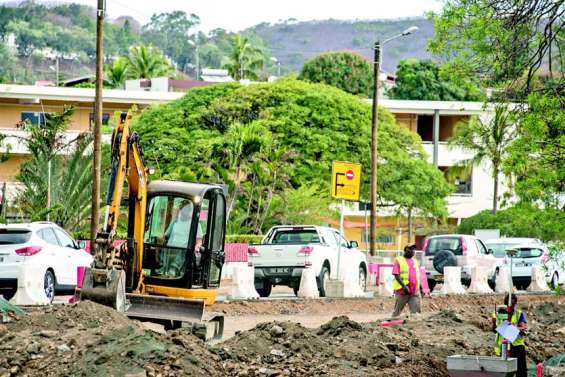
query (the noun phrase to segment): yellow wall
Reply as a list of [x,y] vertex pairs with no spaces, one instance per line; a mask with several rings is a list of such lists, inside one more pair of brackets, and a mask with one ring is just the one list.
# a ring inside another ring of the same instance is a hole
[[[392,243],[377,243],[377,249],[382,250],[395,250],[402,249],[405,245],[415,243],[415,231],[417,225],[426,225],[423,219],[414,218],[413,221],[414,233],[411,240],[408,239],[408,223],[406,217],[377,217],[377,234],[390,234],[392,237]],[[365,218],[357,216],[345,216],[345,233],[346,239],[353,241],[353,240],[357,241],[361,249],[369,249],[369,244],[362,242],[363,228],[361,227],[347,227],[347,223],[350,222],[360,223],[364,224]],[[401,232],[398,231],[400,227]]]
[[393,114],[395,118],[397,124],[398,124],[409,129],[413,132],[417,133],[417,115],[415,114],[395,113],[397,114]]
[[[90,113],[94,113],[93,106],[88,103],[78,103],[58,101],[45,101],[41,104],[21,104],[17,100],[4,98],[0,98],[0,130],[5,129],[14,130],[21,121],[21,112],[59,112],[63,110],[64,105],[73,105],[75,109],[68,130],[76,132],[84,132],[90,130]],[[11,155],[8,161],[0,163],[0,182],[16,182],[16,176],[19,172],[19,165],[27,158],[19,155]],[[111,119],[115,111],[127,111],[131,106],[131,104],[112,104],[103,104],[103,113],[109,113]]]
[[[0,99],[0,128],[11,129],[15,129],[17,124],[21,122],[21,112],[59,112],[63,110],[64,102],[46,102],[42,104],[22,104],[5,99]],[[77,104],[67,103],[69,105],[74,105],[75,111],[71,119],[71,123],[69,127],[69,131],[87,131],[90,127],[90,113],[94,112],[93,106],[86,103]],[[111,118],[116,110],[125,111],[129,109],[130,105],[122,104],[104,104],[103,113],[109,113]]]
[[0,182],[12,182],[16,181],[16,177],[19,172],[19,168],[21,163],[25,161],[27,157],[19,155],[11,155],[9,159],[4,162],[0,162]]

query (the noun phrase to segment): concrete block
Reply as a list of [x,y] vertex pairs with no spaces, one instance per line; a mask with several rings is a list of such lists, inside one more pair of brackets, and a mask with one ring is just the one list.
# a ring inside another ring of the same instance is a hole
[[545,277],[545,272],[541,266],[532,266],[532,273],[531,282],[526,291],[535,292],[544,292],[550,290],[547,284]]
[[231,293],[230,297],[233,299],[250,299],[259,298],[259,295],[255,289],[254,282],[254,267],[242,263],[233,269],[233,280]]
[[504,360],[499,357],[495,357],[472,355],[455,355],[447,357],[447,369],[450,377],[456,377],[482,376],[503,377],[508,377],[513,376],[517,370],[517,359],[513,358],[504,359]]
[[[510,289],[510,273],[509,266],[505,264],[505,265],[499,267],[499,270],[495,281],[496,285],[495,288],[495,292],[500,293],[508,293]],[[513,291],[515,291],[515,289],[513,286]]]
[[337,298],[343,298],[344,296],[344,282],[340,280],[328,280],[326,283],[326,297]]
[[15,305],[46,305],[50,304],[49,300],[46,295],[44,289],[44,276],[46,271],[43,267],[30,265],[23,265],[18,268],[17,281],[17,290],[15,295],[9,302]]
[[393,296],[394,291],[393,290],[393,282],[394,278],[392,272],[393,267],[381,267],[380,270],[378,295],[381,296],[389,297]]
[[302,270],[301,280],[298,292],[297,291],[297,296],[303,298],[319,298],[319,292],[316,279],[316,274],[312,268],[307,267]]
[[480,293],[484,294],[493,292],[488,283],[488,274],[489,270],[483,267],[475,266],[471,268],[471,284],[467,292],[470,293]]
[[450,267],[444,267],[444,283],[441,292],[443,294],[464,294],[465,290],[461,283],[461,267],[448,266]]

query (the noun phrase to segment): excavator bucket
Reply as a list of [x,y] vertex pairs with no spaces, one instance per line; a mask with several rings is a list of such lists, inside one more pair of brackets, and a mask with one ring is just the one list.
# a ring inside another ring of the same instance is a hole
[[149,319],[165,320],[185,322],[198,322],[202,320],[205,307],[204,300],[194,300],[161,296],[156,296],[141,294],[126,294],[128,300],[129,306],[125,313],[130,317]]
[[139,294],[127,294],[128,308],[125,313],[130,317],[137,319],[142,319],[159,322],[167,322],[181,324],[192,327],[192,332],[197,336],[206,341],[213,340],[219,340],[223,337],[224,319],[223,314],[219,313],[205,313],[205,301],[202,299],[191,299],[177,298]]
[[110,269],[112,270],[92,268],[86,268],[84,276],[82,286],[80,290],[80,300],[88,300],[112,307],[120,312],[125,312],[127,307],[125,287],[125,272],[122,270]]

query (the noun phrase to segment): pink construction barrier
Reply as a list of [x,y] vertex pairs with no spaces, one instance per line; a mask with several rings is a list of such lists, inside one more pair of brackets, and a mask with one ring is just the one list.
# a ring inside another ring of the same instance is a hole
[[225,253],[225,262],[248,262],[248,243],[229,243],[225,245],[224,249]]
[[[225,262],[248,262],[248,256],[247,252],[248,248],[248,243],[227,243],[224,248],[225,252]],[[126,242],[125,240],[117,240],[113,242],[114,247],[118,247],[122,244]],[[85,244],[86,244],[85,249],[90,254],[90,241],[86,239]]]
[[420,279],[421,289],[424,295],[430,295],[430,289],[427,280],[426,270],[425,267],[420,267]]
[[77,279],[76,288],[82,288],[82,285],[86,267],[80,266],[78,267],[77,268]]

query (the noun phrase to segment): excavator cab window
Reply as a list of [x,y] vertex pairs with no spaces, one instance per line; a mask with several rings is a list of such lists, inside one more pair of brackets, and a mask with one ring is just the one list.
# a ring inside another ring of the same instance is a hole
[[189,245],[189,237],[194,210],[194,205],[192,201],[186,198],[163,195],[152,197],[149,206],[144,243],[145,247],[144,269],[148,272],[147,276],[158,277],[164,279],[179,279],[185,275],[186,269],[187,249]]

